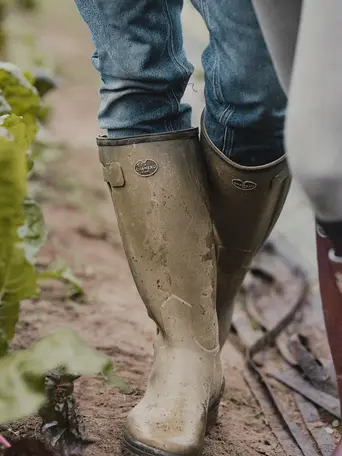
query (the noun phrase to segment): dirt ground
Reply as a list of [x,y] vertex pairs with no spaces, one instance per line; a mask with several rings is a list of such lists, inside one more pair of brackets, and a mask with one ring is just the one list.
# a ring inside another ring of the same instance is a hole
[[[25,347],[58,327],[68,325],[77,330],[89,344],[111,357],[121,375],[134,386],[134,395],[125,396],[98,380],[83,378],[77,383],[77,398],[89,432],[99,441],[87,450],[87,454],[94,456],[120,455],[119,441],[123,423],[128,412],[143,394],[152,357],[152,347],[155,330],[135,289],[120,243],[114,214],[98,160],[95,141],[98,131],[96,122],[98,77],[89,62],[92,47],[85,27],[78,16],[76,9],[70,0],[43,0],[41,13],[32,22],[38,38],[38,45],[57,61],[62,71],[61,87],[49,98],[55,109],[49,131],[66,146],[61,157],[47,169],[42,183],[45,194],[44,210],[49,229],[49,240],[41,255],[41,261],[46,262],[57,256],[63,257],[72,267],[77,276],[83,280],[86,291],[86,301],[81,303],[65,299],[64,289],[56,285],[45,287],[40,301],[24,303],[18,334],[15,341],[16,346]],[[241,356],[229,344],[223,352],[223,358],[227,389],[222,403],[218,425],[206,439],[205,456],[229,455],[234,456],[284,455],[283,451],[267,424],[261,411],[243,378]]]

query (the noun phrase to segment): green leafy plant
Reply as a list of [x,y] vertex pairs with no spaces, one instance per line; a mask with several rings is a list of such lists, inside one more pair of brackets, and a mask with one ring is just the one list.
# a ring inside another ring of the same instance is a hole
[[56,369],[63,369],[63,373],[75,376],[86,375],[93,375],[99,372],[108,375],[112,368],[111,359],[97,353],[86,345],[80,337],[69,329],[60,329],[35,344],[32,348],[12,353],[0,359],[0,422],[7,422],[19,419],[36,412],[45,402],[45,378],[46,374]]
[[[117,377],[108,358],[93,351],[71,330],[62,329],[43,339],[28,349],[16,352],[9,351],[10,343],[14,335],[22,300],[34,297],[39,293],[38,281],[47,278],[60,279],[72,283],[77,293],[83,293],[82,285],[63,262],[54,263],[45,271],[38,273],[36,269],[36,256],[46,240],[47,232],[42,211],[36,202],[29,198],[27,190],[29,173],[34,165],[31,148],[38,130],[42,104],[33,78],[20,72],[18,68],[10,64],[0,63],[0,158],[0,353],[0,424],[27,416],[40,409],[42,418],[47,420],[49,432],[57,427],[58,436],[64,436],[62,448],[68,448],[72,445],[84,444],[87,440],[79,429],[79,418],[72,419],[75,404],[72,395],[74,379],[81,375],[92,375],[101,373],[124,392],[129,392],[130,388],[123,380]],[[59,413],[61,408],[60,399],[69,419],[67,423],[64,416],[59,420]],[[45,402],[47,391],[51,391],[51,380],[57,393],[48,395],[49,401]],[[62,383],[67,386],[67,394],[61,396],[59,387]],[[66,440],[68,435],[74,436],[71,440]],[[47,390],[47,377],[49,386]]]
[[9,341],[13,338],[19,311],[19,304],[21,300],[30,297],[36,293],[36,277],[34,268],[26,256],[24,248],[17,231],[24,222],[23,202],[26,196],[26,187],[27,165],[25,152],[27,145],[26,126],[21,118],[13,114],[0,118],[1,126],[0,149],[0,170],[1,174],[0,183],[1,188],[0,197],[0,355],[4,355],[7,351]]
[[72,285],[73,289],[72,296],[80,296],[84,294],[83,286],[81,282],[72,272],[69,266],[60,258],[56,258],[49,266],[46,270],[37,274],[37,280],[55,279]]

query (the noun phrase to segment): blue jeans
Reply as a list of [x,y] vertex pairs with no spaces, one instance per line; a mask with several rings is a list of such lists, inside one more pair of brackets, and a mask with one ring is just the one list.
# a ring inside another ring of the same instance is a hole
[[[100,72],[103,83],[100,93],[99,125],[113,138],[186,129],[191,127],[191,107],[181,101],[193,69],[184,54],[181,23],[182,0],[75,0],[81,14],[88,26],[96,49],[92,58],[93,65]],[[283,154],[283,129],[286,98],[279,84],[250,0],[191,0],[194,6],[202,16],[210,33],[210,42],[202,57],[205,74],[205,125],[209,135],[218,148],[231,158],[236,159],[241,163],[248,160],[255,164],[263,163],[277,158]]]

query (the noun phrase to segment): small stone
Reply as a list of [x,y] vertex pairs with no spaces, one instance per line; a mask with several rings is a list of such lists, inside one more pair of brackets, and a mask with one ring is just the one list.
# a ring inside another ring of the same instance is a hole
[[331,434],[329,435],[333,434],[334,431],[332,431],[334,430],[328,427],[324,429],[326,430],[325,431],[329,434]]
[[332,423],[332,427],[334,428],[338,428],[340,424],[340,421],[338,420],[334,420]]

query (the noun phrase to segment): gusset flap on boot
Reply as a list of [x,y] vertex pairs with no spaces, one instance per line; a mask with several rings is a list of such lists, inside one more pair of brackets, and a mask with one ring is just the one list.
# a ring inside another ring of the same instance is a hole
[[111,187],[115,188],[116,187],[123,187],[125,184],[125,180],[122,168],[120,164],[116,162],[108,164],[103,167],[103,175],[104,181],[108,183]]

